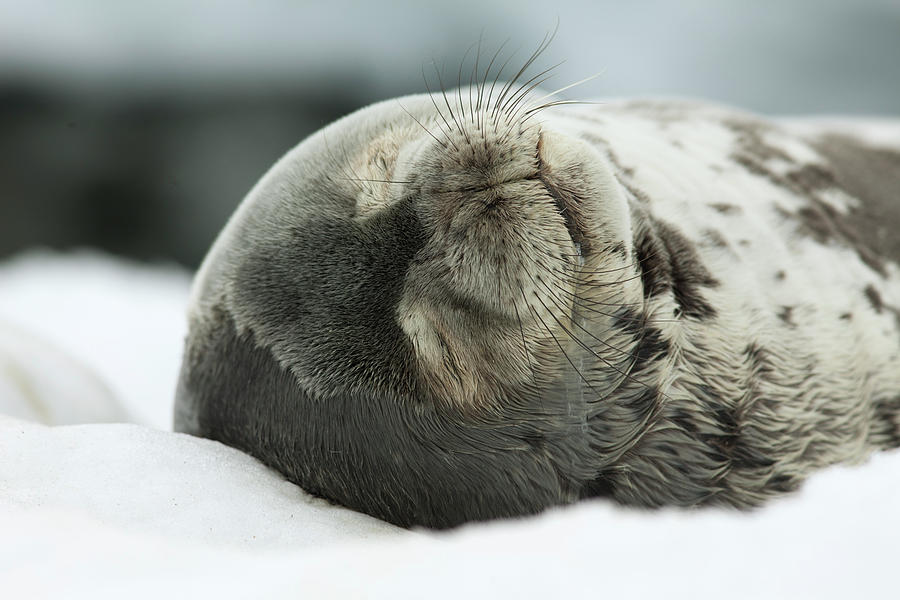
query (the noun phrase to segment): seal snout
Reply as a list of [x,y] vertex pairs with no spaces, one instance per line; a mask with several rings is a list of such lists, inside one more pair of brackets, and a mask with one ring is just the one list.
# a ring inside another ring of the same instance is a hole
[[537,173],[537,149],[540,132],[538,128],[503,123],[502,127],[487,122],[482,124],[474,123],[461,129],[463,133],[455,131],[447,135],[446,140],[436,139],[427,140],[410,165],[423,187],[423,191],[438,193],[454,192],[465,193],[491,190],[512,182],[535,177]]

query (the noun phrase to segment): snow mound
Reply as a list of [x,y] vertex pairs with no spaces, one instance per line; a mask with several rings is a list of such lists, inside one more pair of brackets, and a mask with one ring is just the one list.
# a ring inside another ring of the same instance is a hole
[[129,422],[131,418],[102,381],[88,368],[48,343],[23,330],[0,321],[0,413],[49,425],[110,422]]
[[33,251],[0,264],[0,320],[36,335],[96,373],[135,422],[171,430],[172,402],[186,328],[186,307],[191,274],[176,265],[147,265],[113,258],[96,252],[86,251],[63,254],[46,251]]
[[294,549],[325,544],[346,538],[361,539],[398,529],[370,517],[312,497],[248,455],[214,441],[127,424],[48,427],[0,416],[0,481],[5,486],[1,501],[5,506],[79,513],[105,526],[160,536],[173,540],[252,549]]
[[450,533],[408,532],[311,497],[250,457],[215,442],[133,425],[92,425],[48,427],[0,417],[0,588],[18,598],[156,598],[161,597],[272,598],[295,597],[356,598],[559,598],[591,595],[639,597],[836,598],[883,596],[895,587],[896,537],[900,527],[900,452],[881,454],[862,467],[831,468],[814,477],[802,492],[750,513],[720,510],[674,511],[633,511],[598,500],[555,510],[534,518],[471,525]]

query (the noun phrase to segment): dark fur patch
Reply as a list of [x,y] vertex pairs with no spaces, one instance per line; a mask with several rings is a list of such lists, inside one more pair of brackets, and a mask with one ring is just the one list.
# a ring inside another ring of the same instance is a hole
[[671,348],[669,341],[664,338],[660,330],[652,327],[646,327],[640,335],[638,343],[633,352],[633,356],[634,364],[631,370],[632,374],[637,374],[644,370],[650,362],[658,359],[667,355]]
[[699,428],[696,421],[696,417],[689,412],[681,408],[673,408],[666,418],[694,439],[699,439]]
[[736,205],[725,203],[714,203],[708,205],[718,212],[725,215],[732,216],[737,215],[742,213],[743,211],[742,207]]
[[793,314],[794,306],[782,306],[777,315],[780,320],[788,326],[792,328],[796,327],[796,324],[793,320]]
[[723,123],[726,127],[735,133],[740,151],[734,156],[737,160],[752,170],[763,162],[774,159],[789,162],[793,162],[790,156],[780,149],[765,142],[762,135],[773,128],[767,124],[749,119],[727,119]]
[[768,488],[774,491],[784,493],[796,490],[799,487],[801,480],[797,477],[786,474],[780,474],[772,477],[767,483]]
[[728,243],[724,236],[718,231],[714,229],[705,229],[703,232],[703,239],[709,244],[714,247],[721,248],[728,248]]
[[881,295],[875,287],[870,284],[863,291],[864,294],[875,312],[879,314],[887,311],[893,315],[898,329],[900,329],[900,308],[885,303]]
[[631,410],[633,415],[640,417],[651,414],[658,408],[661,400],[664,396],[661,390],[651,384],[643,388],[638,395],[620,402],[621,406]]
[[875,435],[882,438],[881,443],[887,448],[896,448],[900,447],[900,395],[892,398],[876,401],[874,404],[874,411],[875,423],[872,431],[870,435]]
[[641,333],[646,320],[641,313],[630,307],[626,306],[618,309],[612,314],[613,322],[613,326],[625,332],[635,336]]
[[715,404],[712,406],[711,413],[717,424],[720,433],[714,436],[717,440],[717,446],[721,450],[726,450],[732,447],[739,434],[739,424],[736,416],[733,410],[721,403],[721,399],[715,393],[704,396],[710,401]]
[[731,465],[736,469],[745,469],[749,470],[764,469],[772,467],[776,461],[770,456],[763,451],[748,444],[746,440],[738,437],[730,451]]
[[842,242],[854,248],[862,261],[875,271],[882,275],[886,275],[884,261],[863,242],[849,220],[844,216],[840,214],[831,206],[816,200],[811,204],[798,210],[795,216],[799,218],[801,232],[811,236],[818,241],[824,243],[832,240]]
[[645,297],[653,297],[666,292],[672,293],[680,313],[687,317],[698,319],[706,319],[715,317],[717,313],[711,304],[702,296],[701,287],[713,288],[720,284],[710,273],[703,264],[693,244],[674,227],[645,213],[639,217],[645,222],[645,226],[636,230],[634,246],[637,253]]
[[755,342],[751,342],[744,348],[744,353],[748,360],[751,372],[758,374],[763,374],[772,372],[774,368],[769,353],[766,349]]
[[581,499],[600,497],[609,497],[613,495],[615,487],[612,477],[607,475],[600,475],[595,479],[586,483],[582,488],[580,495]]
[[864,290],[864,294],[869,301],[873,309],[880,314],[884,308],[884,304],[880,294],[872,285],[868,285]]
[[808,164],[800,167],[789,172],[785,175],[786,180],[790,182],[794,188],[805,192],[807,196],[816,192],[837,186],[837,182],[834,173],[826,169],[819,165],[812,164]]
[[874,148],[847,136],[830,135],[820,140],[815,147],[827,159],[837,185],[846,192],[861,201],[860,208],[853,208],[845,218],[848,228],[856,232],[857,243],[873,255],[900,263],[900,235],[896,235],[900,219],[900,152],[881,148]]
[[738,426],[737,435],[729,452],[732,468],[754,472],[769,471],[776,463],[770,449],[758,446],[746,429],[754,426],[753,412],[760,409],[763,414],[777,414],[776,406],[765,406],[772,402],[767,396],[760,393],[753,382],[771,378],[777,367],[774,360],[764,347],[755,342],[749,342],[743,350],[746,363],[746,369],[751,381],[750,387],[751,401],[744,404],[735,416],[735,420]]
[[[829,160],[829,165],[801,164],[782,176],[765,165],[770,159],[796,164],[790,156],[765,142],[762,136],[771,126],[750,121],[727,121],[726,125],[737,133],[737,149],[731,158],[749,171],[806,199],[808,204],[795,213],[785,215],[798,220],[800,232],[823,243],[832,241],[844,244],[854,249],[862,261],[882,276],[886,275],[884,257],[900,261],[900,241],[893,234],[893,224],[900,222],[900,204],[897,191],[900,187],[900,153],[869,148],[849,138],[837,136],[827,137],[815,148]],[[818,196],[822,190],[841,189],[864,202],[864,208],[851,210],[849,215],[841,214]]]

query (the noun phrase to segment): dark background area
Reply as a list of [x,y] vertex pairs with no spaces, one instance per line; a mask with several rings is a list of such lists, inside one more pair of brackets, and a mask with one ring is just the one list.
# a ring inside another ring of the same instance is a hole
[[540,67],[566,60],[547,88],[561,87],[602,70],[603,75],[568,93],[570,97],[673,95],[703,97],[770,114],[900,116],[900,0],[808,0],[744,3],[703,0],[679,2],[562,2],[551,7],[512,1],[435,3],[263,2],[179,2],[163,0],[141,4],[77,0],[35,3],[0,1],[0,259],[37,245],[62,249],[89,246],[140,259],[175,261],[193,269],[241,198],[276,159],[312,131],[344,114],[379,99],[425,91],[421,69],[434,59],[455,73],[462,56],[483,32],[485,52],[491,52],[509,36],[508,48],[523,59],[559,21],[559,32]]

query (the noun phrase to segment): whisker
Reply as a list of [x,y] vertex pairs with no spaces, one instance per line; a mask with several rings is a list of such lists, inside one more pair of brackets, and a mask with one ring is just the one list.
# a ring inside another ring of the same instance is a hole
[[448,142],[459,152],[459,149],[449,134],[452,129],[450,125],[434,98],[434,95],[431,90],[426,77],[424,65],[423,63],[422,68],[423,81],[431,101],[442,120],[447,127],[446,131],[442,130]]
[[446,90],[441,73],[437,68],[436,62],[434,63],[436,76],[437,75],[442,95],[452,120],[454,121],[460,134],[464,134],[463,129],[460,123],[457,119],[450,105],[447,95]]
[[[487,80],[495,61],[502,51],[504,46],[509,42],[509,38],[506,38],[491,58],[491,62],[488,63],[488,67],[484,73],[484,77],[481,81],[481,85],[478,91],[478,103],[475,108],[478,110],[481,121],[482,127],[484,126],[484,115],[482,109],[482,101],[484,98],[484,90],[487,85]],[[493,89],[493,85],[491,85],[491,89]],[[491,102],[489,98],[487,102]]]
[[[537,392],[539,401],[543,409],[544,407],[543,395],[541,392],[540,387],[537,381],[537,377],[531,357],[531,353],[529,352],[524,332],[522,320],[515,302],[513,302],[513,306],[516,316],[522,342],[523,350],[528,361],[530,371],[532,375],[532,380],[534,388]],[[524,291],[520,288],[520,292],[524,295]]]
[[562,61],[540,72],[527,80],[517,92],[509,97],[501,108],[501,112],[506,113],[508,123],[515,117],[515,109],[528,95],[532,90],[547,81],[556,74],[552,72],[566,62]]
[[484,29],[482,29],[479,35],[475,59],[472,71],[470,75],[468,89],[470,112],[480,131],[481,127],[477,123],[475,108],[473,105],[472,96],[472,88],[476,85],[478,69],[483,36],[484,34]]
[[[599,338],[594,335],[581,325],[573,321],[573,324],[584,332],[593,339],[610,349],[618,352],[624,355],[631,356],[631,353],[615,346]],[[568,307],[564,304],[560,304],[560,299],[556,296],[551,288],[539,277],[536,283],[539,281],[550,294],[551,302],[562,312],[566,312]],[[545,309],[552,313],[546,305],[544,305]],[[544,304],[537,295],[535,297]],[[586,345],[585,347],[586,351],[588,348]],[[607,362],[608,366],[613,366],[608,363]],[[534,283],[534,278],[531,279]],[[598,356],[596,357],[605,360]]]
[[[338,160],[330,146],[324,130],[322,133],[323,141],[325,145],[329,160],[335,171],[342,173],[345,175],[347,174],[347,168],[345,164]],[[359,193],[365,193],[363,186],[358,182],[354,182]],[[328,180],[334,182],[335,178],[333,174],[329,172],[327,176]]]
[[[493,118],[494,110],[496,107],[496,102],[499,102],[499,98],[492,107],[491,102],[495,86],[499,81],[501,75],[506,67],[521,47],[520,47],[509,56],[500,68],[495,77],[490,89],[486,103],[485,110],[491,107],[491,118]],[[496,133],[496,121],[493,128]]]
[[444,148],[449,149],[446,143],[445,143],[434,135],[425,125],[408,110],[407,110],[399,100],[397,100],[397,103],[406,114],[410,116],[415,122]]
[[347,180],[377,183],[400,184],[410,184],[415,183],[412,181],[407,181],[389,180],[379,179],[357,178],[347,178],[343,178]]
[[[623,371],[598,354],[586,344],[572,334],[572,332],[561,323],[541,299],[539,295],[535,294],[534,296],[541,304],[557,324],[570,338],[573,341],[590,355],[603,363],[608,367],[620,374],[622,378],[613,389],[614,392],[624,381],[630,381],[650,391],[656,392],[660,396],[670,399],[663,391],[634,378],[631,373],[638,360],[639,356],[635,353],[624,353],[632,358],[628,368]],[[556,338],[548,328],[548,332],[552,336],[559,346],[566,359],[575,369],[586,383],[593,389],[584,377],[582,373],[576,368]],[[547,327],[542,318],[535,312],[535,316]],[[643,328],[641,342],[645,336],[646,328]],[[598,395],[599,400],[603,400]]]
[[529,115],[554,106],[569,105],[600,105],[604,104],[603,102],[571,100],[560,100],[556,101],[550,102],[524,110],[523,115],[527,116]]
[[541,102],[558,94],[577,86],[581,85],[599,77],[606,73],[606,68],[596,73],[579,81],[573,83],[558,89],[542,97],[535,100],[535,102]]
[[553,32],[545,35],[541,43],[526,61],[511,80],[503,87],[492,112],[492,118],[496,118],[496,114],[501,103],[523,73],[549,46],[555,37],[558,30],[559,20]]
[[471,51],[475,46],[474,43],[468,47],[459,65],[457,88],[458,108],[460,112],[461,120],[465,121],[465,112],[461,94],[462,82],[462,70],[465,63],[466,59]]
[[526,305],[535,317],[539,320],[558,347],[567,361],[578,374],[581,379],[591,390],[597,396],[598,400],[602,400],[600,393],[596,391],[590,383],[572,361],[553,332],[537,312],[528,303],[527,298],[522,290],[522,296]]

